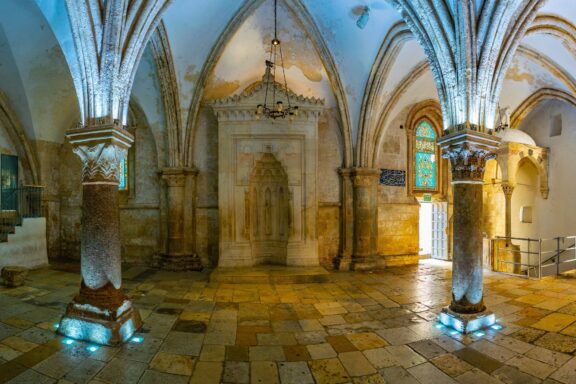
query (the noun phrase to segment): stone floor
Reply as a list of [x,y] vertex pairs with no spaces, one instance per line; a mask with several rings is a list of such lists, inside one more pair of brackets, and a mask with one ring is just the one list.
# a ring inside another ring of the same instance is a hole
[[[576,383],[576,279],[553,279],[534,281],[487,273],[485,299],[487,305],[496,312],[503,328],[465,337],[437,325],[436,318],[439,309],[449,301],[450,264],[427,261],[416,267],[404,267],[371,274],[333,273],[330,283],[279,285],[261,285],[208,283],[208,273],[169,273],[138,267],[125,267],[124,285],[145,318],[144,328],[137,338],[120,348],[95,347],[55,336],[55,325],[69,300],[78,290],[78,270],[60,267],[30,272],[26,286],[12,289],[0,288],[0,383],[223,383],[435,383]],[[206,327],[198,326],[197,320],[204,322]]]

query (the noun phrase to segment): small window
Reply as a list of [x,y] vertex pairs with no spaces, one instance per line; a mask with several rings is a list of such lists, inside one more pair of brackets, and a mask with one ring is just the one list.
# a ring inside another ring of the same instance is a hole
[[551,118],[550,135],[550,137],[559,136],[561,136],[562,132],[562,116],[561,114],[557,114]]
[[520,221],[523,223],[532,223],[533,218],[532,215],[532,207],[530,206],[522,206],[520,210]]
[[120,171],[118,189],[122,191],[127,190],[128,190],[128,160],[125,158],[121,160],[120,165]]
[[414,151],[414,189],[421,191],[435,191],[437,188],[437,169],[436,154],[437,150],[436,145],[436,134],[429,121],[423,120],[418,125],[415,132]]

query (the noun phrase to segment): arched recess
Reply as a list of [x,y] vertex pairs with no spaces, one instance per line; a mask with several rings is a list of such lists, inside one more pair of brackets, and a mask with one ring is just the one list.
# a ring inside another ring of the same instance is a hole
[[[326,71],[333,92],[336,98],[342,130],[341,134],[343,139],[344,153],[343,167],[348,167],[352,165],[353,159],[352,134],[350,117],[344,88],[335,62],[322,35],[313,18],[301,0],[284,0],[285,4],[295,17],[304,27]],[[186,166],[193,166],[195,132],[198,115],[204,93],[204,89],[210,73],[212,72],[227,44],[247,18],[262,4],[264,0],[248,0],[236,13],[218,39],[205,62],[198,78],[189,110],[184,143],[184,162]]]
[[511,115],[511,126],[515,128],[519,127],[522,122],[539,103],[548,100],[560,100],[576,107],[576,97],[567,92],[561,90],[549,88],[542,88],[531,95],[521,103]]
[[0,90],[0,126],[5,128],[15,148],[24,170],[24,182],[27,184],[40,184],[40,176],[37,157],[31,146],[23,128],[18,118],[12,109],[6,96]]
[[414,38],[409,28],[405,23],[401,21],[392,26],[383,41],[371,69],[369,77],[364,94],[361,108],[360,121],[355,159],[358,166],[369,166],[371,149],[369,149],[370,145],[374,142],[374,136],[377,129],[375,127],[381,114],[381,110],[383,103],[381,102],[382,90],[385,85],[392,67],[405,42]]

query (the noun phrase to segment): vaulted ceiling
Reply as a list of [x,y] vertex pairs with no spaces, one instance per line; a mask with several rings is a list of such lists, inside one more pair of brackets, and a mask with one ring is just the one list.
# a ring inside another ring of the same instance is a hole
[[[436,89],[422,49],[403,23],[400,15],[387,0],[279,0],[279,30],[286,54],[288,85],[298,93],[324,98],[329,107],[339,110],[344,134],[355,144],[362,118],[366,89],[372,89],[381,108],[380,124],[387,125],[409,106],[420,101],[437,98]],[[173,0],[163,16],[163,26],[173,64],[182,127],[193,124],[195,105],[202,101],[237,93],[262,76],[272,29],[272,0]],[[65,131],[77,123],[79,112],[74,92],[78,87],[72,38],[63,1],[45,0],[0,0],[0,90],[7,95],[30,138],[61,142]],[[548,0],[541,8],[532,28],[523,39],[504,83],[500,104],[515,110],[531,95],[541,89],[554,89],[576,97],[576,2],[568,0]],[[157,72],[154,49],[148,47],[140,64],[133,90],[133,97],[140,103],[150,123],[157,125],[158,132],[165,129],[165,110],[161,96],[161,78]],[[365,6],[369,7],[369,18],[364,28],[358,28],[357,21]],[[377,74],[384,74],[382,84],[375,88],[370,86]]]

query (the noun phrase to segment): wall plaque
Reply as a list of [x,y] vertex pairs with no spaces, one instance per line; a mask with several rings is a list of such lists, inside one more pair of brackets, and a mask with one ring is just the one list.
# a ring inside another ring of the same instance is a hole
[[400,170],[381,169],[380,184],[381,185],[402,187],[406,185],[406,171]]

